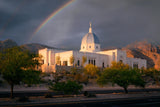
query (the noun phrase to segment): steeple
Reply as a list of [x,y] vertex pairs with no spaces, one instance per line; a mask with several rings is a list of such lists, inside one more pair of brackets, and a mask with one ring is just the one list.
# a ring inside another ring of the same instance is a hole
[[90,33],[92,33],[92,26],[90,21],[89,25],[90,23],[89,32]]

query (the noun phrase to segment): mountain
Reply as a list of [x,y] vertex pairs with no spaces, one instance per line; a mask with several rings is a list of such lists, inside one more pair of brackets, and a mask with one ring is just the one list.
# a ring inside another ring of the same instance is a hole
[[147,61],[147,67],[149,68],[153,67],[151,68],[155,67],[156,69],[160,69],[160,45],[156,45],[152,43],[150,43],[147,41],[143,41],[139,42],[135,42],[126,46],[127,47],[122,48],[122,50],[126,50],[127,54],[128,57],[139,58],[146,59]]
[[[56,48],[44,45],[36,43],[32,43],[30,44],[25,44],[20,46],[21,48],[26,49],[32,52],[37,53],[38,53],[38,50],[41,49],[45,48],[56,49]],[[0,41],[0,51],[4,50],[2,49],[10,48],[16,46],[18,46],[16,42],[10,39],[6,39],[8,40]]]
[[10,48],[16,46],[18,46],[16,42],[10,39],[6,39],[8,40],[0,41],[0,50],[7,49],[5,48]]

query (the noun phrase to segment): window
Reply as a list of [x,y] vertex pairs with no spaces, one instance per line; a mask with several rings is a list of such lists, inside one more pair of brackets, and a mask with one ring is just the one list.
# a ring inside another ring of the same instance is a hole
[[94,61],[94,65],[96,65],[95,59]]
[[98,49],[98,46],[96,46],[96,49]]
[[68,65],[67,61],[63,61],[63,66],[67,66]]
[[88,63],[90,64],[90,58]]
[[80,61],[78,59],[77,64],[77,66],[80,66]]
[[91,60],[91,64],[93,64],[93,60]]
[[139,64],[135,63],[133,64],[133,68],[138,69],[138,65]]
[[106,67],[104,65],[104,61],[102,64],[102,68]]
[[123,63],[123,60],[118,61],[122,63]]
[[83,48],[84,49],[85,49],[84,45]]
[[91,48],[91,46],[88,47]]

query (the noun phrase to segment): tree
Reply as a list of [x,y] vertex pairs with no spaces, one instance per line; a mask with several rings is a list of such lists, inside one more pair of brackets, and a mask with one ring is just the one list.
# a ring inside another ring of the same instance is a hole
[[109,68],[122,69],[129,69],[130,68],[128,64],[125,64],[121,62],[117,62],[113,61],[111,67]]
[[159,71],[154,68],[148,68],[150,69],[146,69],[142,70],[142,75],[143,73],[144,77],[148,78],[146,77],[152,78],[157,85],[160,85],[159,81],[160,79],[160,71]]
[[73,54],[70,58],[70,64],[72,64],[73,66],[74,62],[74,57]]
[[87,58],[86,56],[82,56],[82,66],[84,66],[85,62],[86,64]]
[[52,84],[49,88],[54,91],[59,92],[63,92],[65,94],[78,94],[80,90],[81,91],[83,87],[82,85],[77,83],[78,82],[72,81],[68,81],[66,82],[58,82],[54,84]]
[[85,67],[85,73],[91,77],[92,78],[96,77],[98,72],[98,70],[97,66],[95,66],[92,64],[87,64]]
[[[124,88],[125,93],[128,93],[128,90],[127,89],[129,85],[133,85],[143,87],[145,87],[145,83],[144,80],[143,80],[139,70],[133,69],[128,69],[127,65],[126,68],[124,64],[123,67],[117,68],[118,67],[114,68],[113,66],[109,68],[107,68],[103,71],[99,77],[98,76],[97,82],[99,85],[103,85],[111,82],[114,86],[114,84],[120,85],[119,86]],[[116,63],[118,64],[120,63]],[[116,65],[118,66],[120,65]]]
[[22,49],[18,47],[13,47],[15,48],[10,48],[6,49],[2,52],[0,54],[0,64],[1,62],[0,69],[1,73],[4,80],[6,80],[11,87],[11,98],[13,98],[13,91],[14,85],[22,83],[32,84],[36,84],[36,83],[40,82],[40,76],[39,76],[41,72],[36,70],[35,71],[35,66],[40,65],[38,60],[35,58],[38,58],[38,55],[29,53],[28,51],[22,50]]

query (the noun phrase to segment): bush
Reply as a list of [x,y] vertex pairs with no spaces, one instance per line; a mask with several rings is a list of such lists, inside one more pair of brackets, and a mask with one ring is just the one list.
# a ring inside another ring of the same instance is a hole
[[83,86],[82,85],[77,83],[78,82],[72,81],[69,81],[65,82],[58,82],[50,86],[49,88],[54,91],[59,92],[63,92],[65,94],[80,94],[78,93],[82,90]]
[[19,97],[18,101],[21,102],[28,102],[29,100],[30,99],[26,96],[21,96],[23,97]]
[[52,94],[50,93],[46,93],[45,95],[44,93],[45,98],[52,98]]

